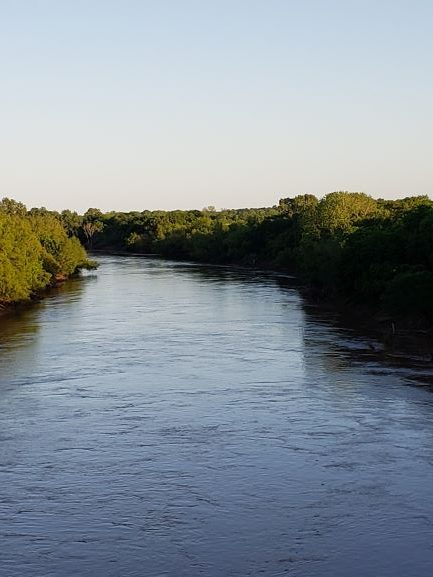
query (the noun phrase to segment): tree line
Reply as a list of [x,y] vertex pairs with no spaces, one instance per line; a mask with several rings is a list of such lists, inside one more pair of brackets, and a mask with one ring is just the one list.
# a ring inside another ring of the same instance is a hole
[[90,247],[101,249],[143,253],[155,253],[168,258],[223,264],[239,264],[295,273],[305,279],[318,295],[338,298],[355,305],[366,305],[394,315],[416,317],[431,323],[433,318],[433,202],[425,195],[395,200],[374,199],[362,192],[331,192],[321,199],[309,194],[281,199],[276,207],[216,211],[212,206],[202,210],[179,211],[103,212],[90,208],[82,217],[67,210],[60,214],[66,228]]
[[73,235],[68,235],[59,216],[44,209],[33,209],[28,212],[24,204],[11,199],[5,198],[0,203],[0,306],[29,299],[55,282],[66,278],[83,268],[91,268],[96,265],[88,260],[85,250],[77,237]]
[[[263,208],[215,210],[213,206],[200,210],[181,211],[103,212],[91,207],[82,216],[67,209],[59,213],[42,209],[27,210],[19,203],[4,200],[0,212],[0,276],[1,280],[0,301],[25,297],[60,273],[69,274],[86,264],[85,255],[80,243],[91,249],[149,254],[154,253],[168,258],[220,264],[235,264],[295,273],[306,281],[319,296],[335,297],[356,305],[365,305],[397,315],[433,322],[433,204],[427,195],[394,200],[375,199],[363,193],[351,192],[332,192],[321,199],[309,194],[280,199],[278,206]],[[14,280],[18,269],[19,275],[23,280]]]

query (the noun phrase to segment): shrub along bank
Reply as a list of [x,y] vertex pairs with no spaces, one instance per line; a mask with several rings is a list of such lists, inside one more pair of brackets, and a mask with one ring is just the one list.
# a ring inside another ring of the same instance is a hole
[[23,204],[6,198],[0,202],[0,305],[4,306],[13,303],[30,299],[39,292],[60,279],[64,279],[84,268],[92,268],[95,264],[87,259],[86,252],[77,237],[69,237],[59,218],[53,213],[40,209],[28,212]]

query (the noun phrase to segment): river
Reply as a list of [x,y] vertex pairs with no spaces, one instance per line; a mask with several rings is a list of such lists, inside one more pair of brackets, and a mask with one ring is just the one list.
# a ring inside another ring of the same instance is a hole
[[289,281],[276,276],[135,257],[101,257],[99,271],[71,282],[36,306],[0,321],[0,577],[280,577],[432,577],[433,567],[433,396],[427,383],[433,372],[428,360],[392,360],[373,354],[366,339],[317,314]]

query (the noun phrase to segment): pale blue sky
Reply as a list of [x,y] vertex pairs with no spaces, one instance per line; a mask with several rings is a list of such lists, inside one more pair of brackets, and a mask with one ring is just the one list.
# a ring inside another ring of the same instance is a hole
[[261,206],[276,204],[280,197],[309,192],[321,195],[334,190],[366,191],[374,196],[392,197],[432,192],[433,176],[433,33],[433,0],[36,0],[0,0],[0,196],[10,196],[31,205],[83,210],[90,206],[118,210],[183,208]]

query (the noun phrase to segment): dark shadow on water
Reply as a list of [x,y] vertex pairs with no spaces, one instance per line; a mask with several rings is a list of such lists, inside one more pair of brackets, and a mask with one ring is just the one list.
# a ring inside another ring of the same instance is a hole
[[[385,319],[380,322],[368,314],[349,309],[339,310],[329,305],[318,304],[301,288],[302,302],[305,318],[304,340],[307,348],[316,347],[322,350],[322,355],[328,358],[326,369],[330,370],[332,366],[358,365],[368,367],[371,374],[385,374],[391,371],[396,371],[410,384],[423,387],[433,392],[433,336],[427,333],[413,332],[393,327],[390,320]],[[275,282],[282,291],[293,291],[294,285],[291,278],[278,277]]]
[[6,360],[10,362],[19,355],[21,359],[30,353],[32,349],[37,343],[41,316],[47,308],[67,304],[80,299],[88,283],[93,282],[96,278],[94,274],[87,274],[67,281],[55,287],[48,289],[40,300],[22,304],[15,309],[4,312],[0,317],[0,368]]
[[163,261],[156,259],[154,263],[155,269],[171,266],[180,275],[194,276],[207,283],[222,284],[233,281],[249,285],[263,285],[272,286],[281,292],[291,296],[295,293],[299,295],[302,308],[305,316],[304,341],[307,350],[313,350],[327,359],[326,370],[337,370],[355,364],[366,367],[373,374],[396,372],[409,384],[423,387],[433,391],[433,335],[400,329],[394,330],[390,320],[385,319],[379,323],[371,315],[349,309],[339,310],[328,305],[315,303],[298,279],[290,275],[240,267],[207,265],[180,261]]

